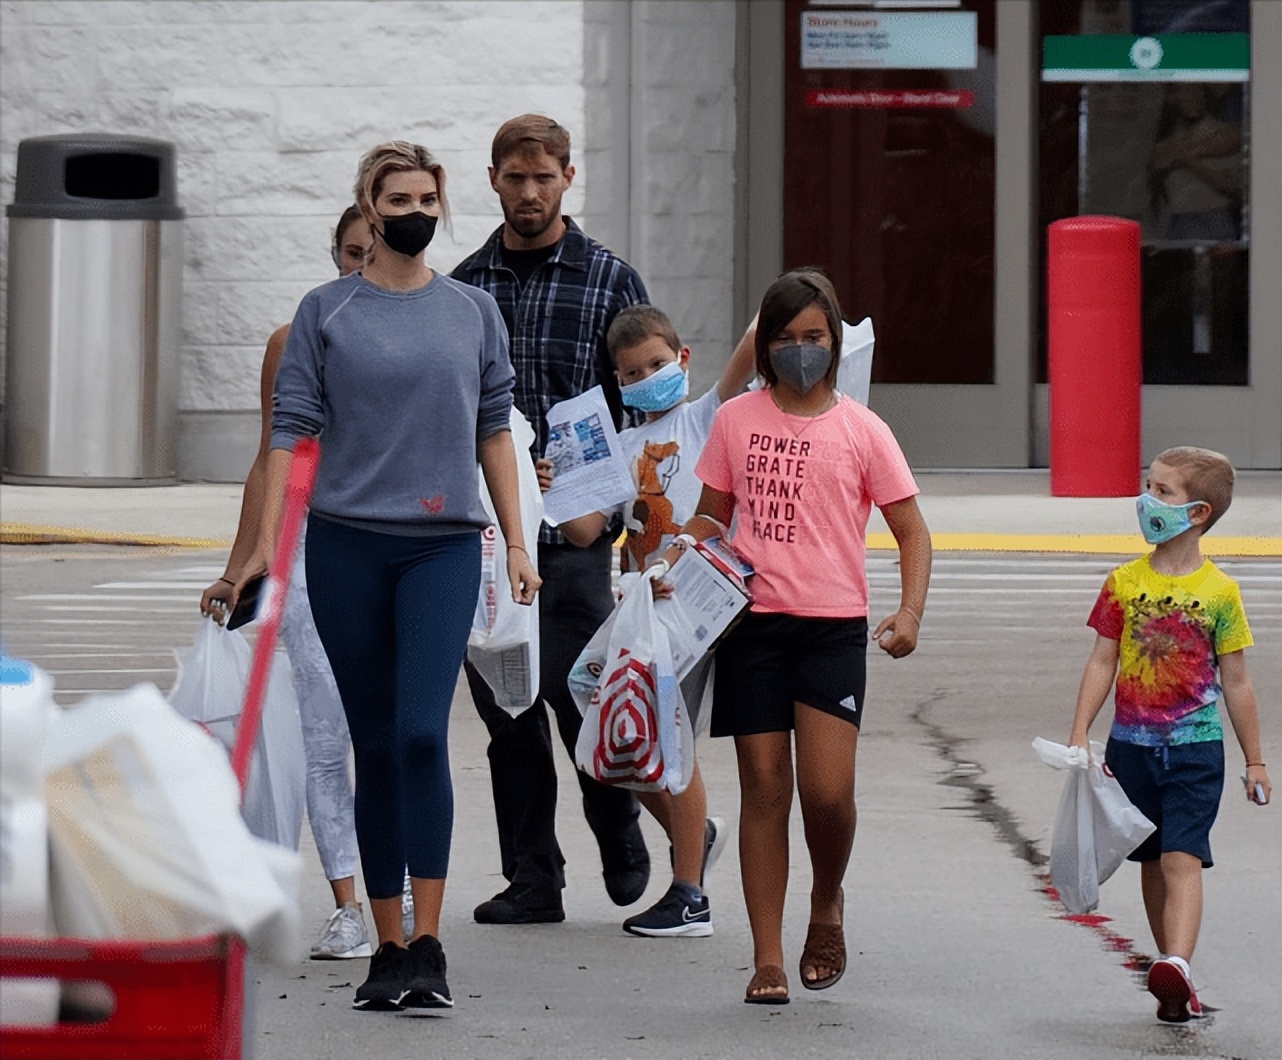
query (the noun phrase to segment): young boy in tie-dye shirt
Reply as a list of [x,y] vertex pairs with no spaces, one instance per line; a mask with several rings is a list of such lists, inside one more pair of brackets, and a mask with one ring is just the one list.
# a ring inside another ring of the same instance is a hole
[[1081,681],[1069,743],[1085,748],[1089,729],[1115,681],[1115,713],[1104,760],[1130,799],[1156,826],[1156,831],[1129,856],[1141,864],[1141,884],[1146,911],[1160,955],[1148,971],[1147,988],[1159,1000],[1158,1019],[1179,1023],[1203,1015],[1189,970],[1202,915],[1201,870],[1213,865],[1208,834],[1217,814],[1225,775],[1223,731],[1217,707],[1221,696],[1245,758],[1247,798],[1263,805],[1272,791],[1262,758],[1255,693],[1245,669],[1244,649],[1253,643],[1237,584],[1200,554],[1199,539],[1222,515],[1231,502],[1235,471],[1223,455],[1190,446],[1164,450],[1151,464],[1144,493],[1136,501],[1141,531],[1154,552],[1116,568],[1108,577],[1087,622],[1099,634]]

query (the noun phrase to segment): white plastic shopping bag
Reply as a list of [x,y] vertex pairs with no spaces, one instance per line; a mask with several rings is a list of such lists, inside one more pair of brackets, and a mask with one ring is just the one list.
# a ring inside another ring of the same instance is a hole
[[842,355],[838,370],[837,389],[864,406],[868,406],[874,343],[874,333],[871,318],[865,318],[856,324],[843,322]]
[[680,795],[691,779],[694,762],[694,736],[676,676],[667,630],[657,617],[651,582],[667,570],[662,563],[649,569],[628,588],[609,620],[604,653],[599,659],[585,656],[600,649],[598,637],[593,638],[576,663],[578,685],[571,683],[571,694],[582,704],[583,676],[599,666],[598,677],[587,702],[576,748],[576,765],[599,782],[642,791],[663,791]]
[[290,965],[297,957],[299,855],[251,835],[239,813],[240,789],[219,741],[178,715],[153,685],[143,684],[123,692],[90,697],[52,715],[44,751],[45,791],[49,809],[52,911],[60,935],[91,938],[167,939],[228,932],[242,936],[261,956]]
[[1129,856],[1156,828],[1128,799],[1116,779],[1103,768],[1105,747],[1092,740],[1089,753],[1083,748],[1065,746],[1038,737],[1031,743],[1040,760],[1054,768],[1068,771],[1053,827],[1050,869],[1051,879],[1063,904],[1073,914],[1085,913],[1097,908],[1099,888]]
[[[297,851],[305,805],[306,766],[300,719],[287,656],[278,651],[273,658],[264,700],[261,727],[253,748],[242,813],[252,835]],[[210,619],[201,622],[192,648],[179,657],[179,677],[168,701],[183,717],[201,724],[231,750],[248,680],[252,651],[240,630],[229,631]]]
[[[482,476],[481,501],[492,523],[482,534],[482,569],[480,590],[468,644],[467,657],[489,685],[499,706],[514,716],[529,708],[537,695],[539,684],[539,615],[537,598],[530,606],[514,602],[506,567],[507,549],[491,497]],[[543,516],[543,504],[533,463],[524,457],[535,441],[534,431],[520,411],[513,407],[510,420],[513,443],[517,454],[518,493],[524,542],[532,561],[536,563],[538,534]]]
[[[28,662],[0,655],[0,802],[0,937],[45,937],[49,919],[48,831],[42,762],[43,746],[49,720],[57,709],[53,697],[53,681],[46,672]],[[6,977],[0,990],[0,1025],[48,1026],[57,1022],[59,1003],[59,983],[55,980]]]

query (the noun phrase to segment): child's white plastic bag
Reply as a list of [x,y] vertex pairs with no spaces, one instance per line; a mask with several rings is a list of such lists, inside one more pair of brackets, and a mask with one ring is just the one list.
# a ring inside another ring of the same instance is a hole
[[838,370],[837,389],[846,394],[861,405],[868,406],[871,372],[874,349],[874,333],[871,318],[865,318],[855,325],[843,321],[842,355]]
[[289,965],[297,959],[299,855],[251,835],[239,813],[240,790],[225,752],[214,738],[177,714],[153,685],[139,685],[124,692],[93,696],[52,716],[44,753],[45,787],[49,810],[53,915],[60,935],[91,938],[120,937],[135,939],[191,938],[213,933],[235,932],[266,958]]
[[[264,700],[261,726],[251,757],[242,814],[253,835],[297,851],[305,804],[306,766],[300,718],[288,660],[280,651],[274,655]],[[180,715],[205,727],[230,751],[241,711],[251,664],[252,649],[239,630],[229,631],[210,619],[201,622],[192,648],[179,657],[179,678],[168,699]]]
[[1088,913],[1097,907],[1099,887],[1117,870],[1129,854],[1155,830],[1155,826],[1129,801],[1117,780],[1103,769],[1105,747],[1091,740],[1089,756],[1084,748],[1064,746],[1038,737],[1031,743],[1040,760],[1054,768],[1068,771],[1053,829],[1050,868],[1051,879],[1064,906],[1073,914]]
[[[616,609],[576,661],[577,683],[571,683],[572,696],[582,705],[584,675],[598,668],[598,677],[587,701],[574,756],[579,769],[600,782],[642,791],[664,791],[675,795],[683,792],[691,779],[694,763],[694,736],[678,684],[666,628],[657,618],[650,582],[667,570],[662,563],[649,569],[626,590]],[[601,632],[607,631],[604,654],[599,656]]]
[[[490,687],[498,705],[514,716],[531,707],[539,689],[539,614],[537,598],[530,606],[514,602],[506,568],[507,548],[489,492],[481,476],[481,501],[492,523],[482,534],[482,571],[480,588],[466,655]],[[543,501],[533,463],[525,457],[535,440],[535,433],[519,410],[513,407],[510,419],[512,438],[517,455],[518,492],[524,543],[532,562],[536,564],[538,535],[543,516]]]

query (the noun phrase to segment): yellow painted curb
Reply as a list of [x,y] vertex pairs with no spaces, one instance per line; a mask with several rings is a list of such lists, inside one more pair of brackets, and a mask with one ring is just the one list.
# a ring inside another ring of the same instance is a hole
[[229,548],[232,542],[223,539],[141,534],[135,533],[4,522],[0,524],[0,544],[11,545],[56,544],[99,544],[200,549]]
[[[938,551],[1047,552],[1126,555],[1141,554],[1151,549],[1139,535],[1017,534],[940,532],[932,534],[932,547]],[[1207,556],[1227,556],[1282,557],[1282,537],[1218,537],[1212,534],[1201,541],[1201,551]],[[867,548],[872,549],[894,549],[897,545],[889,532],[874,532],[867,535]]]

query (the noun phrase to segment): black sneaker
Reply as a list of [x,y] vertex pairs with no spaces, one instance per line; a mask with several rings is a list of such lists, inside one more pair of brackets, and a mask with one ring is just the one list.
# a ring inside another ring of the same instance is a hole
[[388,942],[380,946],[370,959],[369,972],[366,981],[356,990],[354,1008],[370,1010],[398,1010],[406,993],[407,949]]
[[400,1003],[404,1008],[453,1008],[453,1002],[446,981],[446,959],[439,939],[429,935],[424,935],[411,942],[407,950],[406,972],[404,980],[405,994]]
[[528,887],[512,884],[489,900],[478,905],[473,912],[476,923],[508,925],[564,922],[565,915],[560,893],[554,890],[544,893],[536,892]]
[[682,936],[705,937],[713,935],[709,901],[705,895],[699,894],[696,899],[691,888],[680,884],[673,884],[659,901],[649,909],[624,921],[623,928],[629,933],[651,937]]
[[613,851],[608,854],[603,846],[603,877],[608,896],[615,905],[624,906],[632,904],[641,898],[648,884],[650,875],[650,857],[639,824],[633,820],[626,834]]

